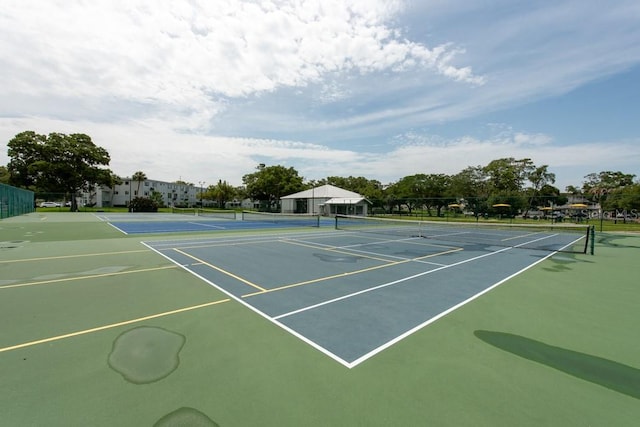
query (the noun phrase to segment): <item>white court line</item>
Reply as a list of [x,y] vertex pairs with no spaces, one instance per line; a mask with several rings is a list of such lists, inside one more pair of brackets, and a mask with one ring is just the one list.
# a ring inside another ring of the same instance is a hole
[[[431,265],[444,266],[445,264],[422,260],[423,257],[403,257],[395,255],[385,254],[357,249],[357,247],[367,246],[384,243],[411,243],[412,240],[424,240],[421,238],[405,238],[407,239],[393,240],[382,240],[378,242],[374,242],[359,244],[341,246],[329,245],[316,242],[311,242],[294,239],[286,239],[290,241],[302,243],[312,246],[314,245],[321,250],[337,250],[357,256],[359,254],[374,256],[382,258],[387,258],[405,261],[406,260],[410,260],[414,262]],[[442,249],[446,248],[450,249],[459,249],[456,247],[451,246],[451,247],[428,245],[417,245],[421,246],[438,247]],[[438,256],[438,253],[434,253],[433,256]],[[424,255],[425,258],[428,255]]]
[[116,226],[112,223],[111,222],[107,222],[108,225],[114,228],[118,231],[126,235],[130,234],[128,233]]
[[262,317],[293,335],[322,353],[328,356],[339,363],[348,368],[350,368],[349,363],[311,340],[292,329],[251,305],[242,299],[224,289],[213,282],[190,269],[185,265],[179,263],[175,260],[150,246],[144,242],[140,242],[142,244],[178,266],[186,271],[202,280],[218,290]]
[[[382,351],[426,326],[443,317],[521,273],[559,252],[555,250],[545,257],[526,267],[476,294],[402,334],[382,345],[365,354],[352,362],[348,362],[325,348],[280,322],[279,319],[348,298],[393,285],[440,270],[498,254],[538,241],[553,237],[558,234],[550,235],[529,242],[487,253],[476,257],[388,283],[328,301],[277,316],[270,316],[206,278],[188,268],[188,266],[184,265],[144,242],[142,244],[183,269],[207,283],[267,320],[283,329],[332,359],[349,369],[353,368]],[[574,241],[564,246],[560,250],[570,246],[576,242]]]
[[493,252],[488,253],[451,264],[436,268],[435,269],[409,276],[373,287],[339,297],[289,312],[274,317],[276,320],[310,310],[323,306],[370,292],[398,284],[410,280],[446,269],[464,264],[473,261],[500,253],[511,249],[513,248],[503,248],[503,249]]
[[206,224],[193,222],[188,222],[188,224],[196,225],[198,226],[211,228],[220,229],[226,229],[226,227],[219,226]]

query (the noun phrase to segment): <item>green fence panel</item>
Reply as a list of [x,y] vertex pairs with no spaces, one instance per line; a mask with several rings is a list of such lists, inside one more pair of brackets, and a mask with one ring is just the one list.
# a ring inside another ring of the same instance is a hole
[[3,184],[0,184],[0,219],[26,214],[34,211],[34,193],[31,191],[18,188]]

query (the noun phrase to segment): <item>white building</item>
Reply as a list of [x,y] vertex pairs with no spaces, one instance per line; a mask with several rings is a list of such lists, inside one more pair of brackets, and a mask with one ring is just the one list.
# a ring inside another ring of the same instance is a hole
[[326,216],[332,216],[337,214],[354,215],[367,215],[370,202],[361,195],[357,193],[339,188],[331,185],[325,185],[286,196],[281,198],[281,213],[307,213],[318,214]]
[[89,206],[102,207],[123,206],[127,206],[132,198],[139,197],[149,198],[153,192],[160,193],[160,197],[166,207],[177,206],[194,206],[198,200],[197,195],[199,191],[193,184],[182,184],[148,179],[143,181],[135,181],[128,177],[122,179],[122,184],[117,185],[112,188],[101,186],[97,186],[90,192],[86,192],[82,194],[82,204]]

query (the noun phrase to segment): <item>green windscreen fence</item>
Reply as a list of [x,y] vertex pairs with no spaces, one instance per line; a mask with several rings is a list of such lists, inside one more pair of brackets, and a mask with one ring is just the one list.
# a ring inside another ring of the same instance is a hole
[[32,212],[34,212],[34,192],[2,184],[0,184],[0,219],[21,215]]

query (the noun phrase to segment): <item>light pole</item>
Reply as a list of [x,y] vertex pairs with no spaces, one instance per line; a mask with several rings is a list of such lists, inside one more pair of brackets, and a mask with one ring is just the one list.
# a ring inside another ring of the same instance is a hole
[[199,181],[200,187],[200,207],[203,208],[204,208],[203,201],[203,189],[205,182],[206,181]]

